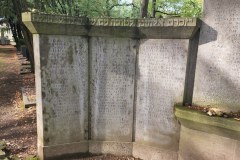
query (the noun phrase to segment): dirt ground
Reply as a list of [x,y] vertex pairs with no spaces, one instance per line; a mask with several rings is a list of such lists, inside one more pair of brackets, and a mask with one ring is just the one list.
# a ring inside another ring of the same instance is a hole
[[0,46],[0,141],[5,141],[7,145],[7,149],[12,153],[10,154],[16,155],[20,159],[29,155],[36,155],[36,120],[35,107],[24,109],[21,98],[21,87],[26,86],[30,86],[34,85],[34,75],[30,74],[20,75],[20,63],[16,55],[16,50],[11,46]]
[[[26,87],[34,85],[34,74],[28,74],[20,75],[20,68],[21,64],[17,57],[15,48],[12,46],[0,46],[0,141],[6,142],[8,154],[14,155],[17,159],[25,159],[31,155],[33,156],[37,154],[37,149],[36,114],[36,106],[31,107],[25,109],[22,102],[21,91],[21,87]],[[102,155],[87,155],[80,157],[73,158],[76,160],[139,160],[132,157],[124,156]]]

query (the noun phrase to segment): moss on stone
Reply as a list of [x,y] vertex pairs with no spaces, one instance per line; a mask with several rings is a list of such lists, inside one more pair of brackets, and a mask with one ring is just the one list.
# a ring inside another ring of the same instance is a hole
[[235,120],[232,118],[215,117],[211,117],[200,111],[195,110],[184,107],[181,105],[177,104],[176,106],[175,104],[175,114],[180,123],[186,127],[189,128],[209,133],[217,134],[218,135],[223,136],[234,139],[240,139],[240,122]]

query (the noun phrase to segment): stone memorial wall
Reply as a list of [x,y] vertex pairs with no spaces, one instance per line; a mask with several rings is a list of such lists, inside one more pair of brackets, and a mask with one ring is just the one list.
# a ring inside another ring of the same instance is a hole
[[146,160],[163,159],[178,160],[178,153],[180,126],[174,116],[174,103],[183,102],[184,91],[188,85],[186,77],[189,55],[188,49],[190,44],[187,39],[193,39],[198,32],[200,25],[199,21],[195,18],[149,19],[93,19],[41,14],[23,13],[23,20],[28,29],[33,33],[36,77],[38,136],[38,144],[39,154],[42,159],[46,159],[89,152],[94,153],[108,153],[120,155],[132,155]]
[[202,159],[207,160],[228,159],[239,160],[240,138],[240,126],[234,119],[224,119],[220,117],[210,117],[206,115],[182,106],[182,104],[215,107],[224,111],[239,111],[240,98],[240,75],[238,71],[240,67],[240,35],[239,14],[240,2],[236,0],[205,0],[204,7],[203,21],[193,18],[143,19],[123,19],[74,17],[29,13],[23,13],[23,21],[26,26],[33,34],[35,63],[36,83],[38,139],[38,153],[41,159],[48,159],[69,156],[87,152],[96,153],[107,153],[121,155],[131,155],[144,160],[193,160]]

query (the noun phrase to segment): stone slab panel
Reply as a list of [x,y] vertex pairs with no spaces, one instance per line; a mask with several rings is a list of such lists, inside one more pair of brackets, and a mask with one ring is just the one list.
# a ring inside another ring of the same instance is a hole
[[207,133],[190,129],[186,128],[182,125],[181,130],[180,146],[179,151],[179,160],[231,160],[229,159],[236,160],[240,158],[237,155],[239,151],[239,141],[228,138],[223,137],[212,134]]
[[93,37],[90,41],[91,65],[91,108],[92,117],[91,120],[92,140],[101,141],[122,141],[127,142],[132,141],[133,115],[134,84],[135,73],[136,47],[136,41],[131,39],[119,38],[107,38]]
[[37,125],[42,125],[43,133],[39,140],[43,141],[43,146],[49,146],[69,143],[78,142],[87,139],[88,119],[88,50],[87,39],[82,37],[51,35],[40,35],[39,39],[40,45],[40,64],[35,65],[38,71],[36,76],[40,76],[41,78],[37,77],[36,85],[37,92],[41,92],[42,101],[37,99],[38,107],[42,107],[42,116],[43,120]]
[[144,39],[140,41],[140,45],[138,61],[137,82],[137,90],[136,113],[136,121],[135,142],[157,147],[161,147],[167,149],[176,151],[178,150],[179,132],[179,125],[174,116],[174,103],[181,102],[183,101],[183,97],[187,59],[187,47],[188,41],[184,40],[168,40]]
[[177,160],[178,158],[178,152],[173,151],[165,150],[161,148],[152,147],[136,143],[134,143],[133,146],[133,155],[135,158],[139,158],[143,160]]
[[89,141],[89,152],[95,154],[105,154],[122,155],[132,155],[133,145],[133,143],[131,142],[123,142],[105,141]]
[[213,107],[217,107],[226,110],[238,111],[240,103],[240,76],[239,72],[240,64],[240,53],[239,55],[240,47],[240,29],[239,25],[240,13],[239,6],[240,8],[240,0],[205,0],[204,7],[204,17],[200,35],[200,43],[198,56],[197,61],[195,83],[193,97],[193,103],[205,106],[209,105]]

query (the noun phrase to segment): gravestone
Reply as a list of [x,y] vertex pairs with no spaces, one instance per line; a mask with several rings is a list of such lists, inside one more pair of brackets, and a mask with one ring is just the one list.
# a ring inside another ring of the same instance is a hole
[[[123,38],[112,38],[92,37],[90,40],[91,68],[91,112],[92,117],[91,121],[92,139],[93,143],[90,143],[90,152],[97,152],[99,143],[94,143],[94,141],[115,141],[120,148],[113,147],[113,143],[106,153],[110,153],[113,148],[115,151],[122,150],[131,144],[123,142],[132,142],[133,117],[134,87],[135,72],[136,50],[136,41],[131,39]],[[131,155],[131,149],[124,154],[128,154]],[[123,145],[119,145],[120,141]],[[101,150],[105,150],[103,146]]]
[[240,110],[239,106],[240,104],[240,76],[239,72],[240,64],[240,56],[239,52],[240,48],[240,34],[239,21],[240,17],[239,12],[240,2],[237,0],[206,0],[204,3],[204,14],[203,23],[200,36],[200,42],[198,56],[197,61],[195,82],[193,98],[193,103],[198,105],[216,107],[225,110],[237,111]]
[[88,52],[87,39],[83,37],[55,35],[36,35],[35,33],[34,37],[34,48],[36,68],[36,95],[37,99],[38,141],[39,148],[43,150],[38,152],[43,152],[45,154],[40,157],[48,157],[61,155],[64,153],[76,153],[76,149],[79,152],[87,152],[88,150],[87,144],[88,136],[88,96],[87,98],[88,90]]
[[[141,144],[160,148],[164,159],[170,156],[173,159],[177,159],[178,144],[179,140],[180,127],[174,116],[174,108],[173,110],[174,103],[182,102],[183,98],[187,58],[187,47],[188,41],[184,40],[166,40],[146,39],[142,39],[140,43],[137,78],[137,88],[136,111],[136,134],[135,142]],[[153,150],[150,150],[148,154],[152,154]]]
[[31,107],[32,106],[36,106],[36,91],[35,87],[23,87],[21,88],[22,92],[22,98],[24,105],[25,108]]

